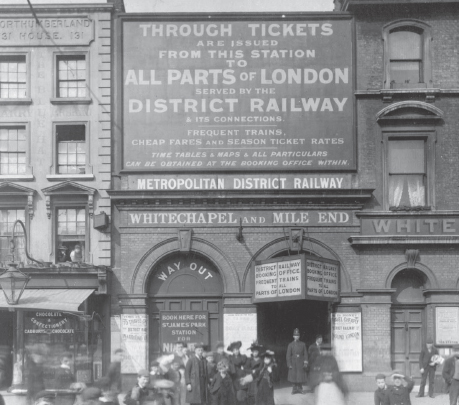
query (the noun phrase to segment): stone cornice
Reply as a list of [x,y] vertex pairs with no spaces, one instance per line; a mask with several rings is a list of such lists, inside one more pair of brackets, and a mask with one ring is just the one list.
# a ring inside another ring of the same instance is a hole
[[415,236],[407,235],[397,235],[375,236],[363,236],[359,235],[357,236],[351,236],[348,240],[352,246],[373,245],[409,245],[432,244],[447,245],[454,244],[459,244],[459,235],[428,235],[424,236],[420,235]]
[[360,218],[383,218],[405,217],[409,216],[416,217],[424,217],[428,216],[437,217],[441,216],[448,217],[455,217],[459,216],[459,210],[443,210],[441,211],[395,211],[360,211],[356,213],[356,216]]
[[[66,15],[60,15],[63,13],[79,13],[84,12],[88,13],[99,12],[110,12],[114,11],[114,5],[109,3],[105,4],[96,4],[92,5],[87,3],[81,4],[56,4],[52,5],[48,4],[33,4],[34,11],[38,14],[48,13],[57,14],[61,17],[66,17]],[[27,14],[27,17],[31,17],[30,12],[30,7],[24,4],[16,5],[10,4],[12,5],[0,6],[0,13],[5,15],[12,14]]]

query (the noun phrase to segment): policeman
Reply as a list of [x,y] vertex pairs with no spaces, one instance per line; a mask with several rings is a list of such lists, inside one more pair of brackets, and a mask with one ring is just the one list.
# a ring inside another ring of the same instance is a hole
[[287,365],[289,369],[288,374],[288,381],[293,383],[292,395],[295,394],[306,394],[303,390],[302,384],[306,382],[306,369],[308,365],[308,354],[306,346],[304,342],[299,341],[300,335],[299,329],[297,327],[293,333],[293,341],[288,346],[286,357]]

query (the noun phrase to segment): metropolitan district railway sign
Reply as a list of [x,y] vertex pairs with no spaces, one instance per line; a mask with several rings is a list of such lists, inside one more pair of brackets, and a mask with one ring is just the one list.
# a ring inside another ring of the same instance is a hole
[[314,300],[335,301],[339,301],[339,284],[340,266],[339,262],[310,255],[300,254],[300,255],[280,257],[262,261],[256,261],[253,265],[252,271],[254,283],[253,303],[307,299]]
[[185,21],[147,18],[125,18],[122,25],[123,152],[124,170],[173,172],[188,171],[202,172],[231,171],[323,171],[352,170],[356,168],[354,133],[352,19],[347,16],[290,16],[277,20],[267,20],[260,17],[219,18],[211,22],[207,16]]

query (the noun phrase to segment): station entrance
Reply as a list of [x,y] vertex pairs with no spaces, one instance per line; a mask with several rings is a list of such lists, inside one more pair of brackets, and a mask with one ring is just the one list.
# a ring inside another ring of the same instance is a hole
[[330,342],[329,303],[324,301],[305,300],[276,302],[257,304],[258,330],[258,339],[260,344],[276,353],[276,360],[278,363],[281,379],[281,383],[286,383],[287,379],[288,369],[286,363],[286,354],[288,344],[293,341],[293,332],[296,327],[300,330],[300,340],[306,343],[307,347],[315,342],[315,336],[320,333],[323,337],[324,342]]

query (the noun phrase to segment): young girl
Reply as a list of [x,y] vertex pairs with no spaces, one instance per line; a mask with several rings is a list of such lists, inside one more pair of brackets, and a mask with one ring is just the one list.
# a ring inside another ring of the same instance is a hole
[[[252,375],[259,367],[263,366],[263,359],[259,356],[263,349],[264,348],[255,341],[250,348],[252,355],[250,359],[248,360],[247,365],[248,368]],[[251,381],[248,386],[248,392],[247,405],[254,405],[256,398],[257,385],[256,381]]]
[[279,380],[277,364],[276,364],[273,351],[267,350],[262,354],[263,360],[263,365],[258,368],[253,374],[257,387],[256,399],[255,404],[258,405],[275,405],[274,398],[274,383]]

